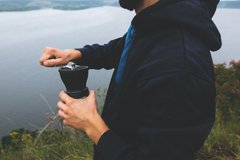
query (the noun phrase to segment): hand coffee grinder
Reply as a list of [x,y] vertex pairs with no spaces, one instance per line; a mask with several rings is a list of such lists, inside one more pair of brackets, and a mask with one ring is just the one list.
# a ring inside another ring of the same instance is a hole
[[[60,68],[59,68],[58,72],[59,71],[61,79],[63,82],[66,88],[66,90],[65,92],[71,97],[75,99],[79,99],[87,97],[89,94],[89,90],[86,86],[86,82],[88,77],[88,70],[89,70],[88,66],[77,66],[74,64],[70,65],[72,66],[64,66]],[[48,59],[55,59],[55,57],[51,57]]]

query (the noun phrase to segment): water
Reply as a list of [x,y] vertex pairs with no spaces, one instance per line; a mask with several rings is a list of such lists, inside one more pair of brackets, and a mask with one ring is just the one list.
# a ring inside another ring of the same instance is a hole
[[[42,128],[47,122],[43,117],[45,113],[51,111],[43,99],[39,94],[43,95],[51,106],[55,106],[59,100],[58,94],[65,89],[58,72],[58,68],[46,68],[39,65],[39,60],[45,47],[49,46],[61,49],[72,49],[78,47],[82,47],[86,44],[98,43],[102,44],[106,43],[110,40],[122,36],[127,30],[135,13],[115,7],[103,7],[77,11],[62,11],[49,9],[43,10],[24,12],[14,12],[8,13],[6,12],[0,13],[0,102],[0,137],[8,134],[13,128],[9,120],[5,117],[8,117],[17,128],[24,127],[24,128],[35,129],[34,125]],[[90,89],[96,90],[98,87],[107,88],[109,82],[111,77],[112,70],[109,71],[101,70],[99,71],[90,71],[87,84]]]
[[[57,68],[46,68],[39,65],[39,59],[43,51],[46,46],[54,47],[62,49],[81,47],[87,44],[99,43],[101,44],[106,43],[110,40],[122,36],[127,30],[135,13],[115,7],[101,7],[78,11],[62,11],[49,9],[45,10],[22,12],[4,12],[0,13],[0,89],[0,137],[8,134],[14,128],[8,119],[18,128],[22,127],[31,129],[35,129],[34,125],[42,128],[47,122],[43,117],[44,114],[51,111],[40,95],[43,95],[51,106],[56,106],[57,102],[60,100],[58,96],[59,92],[65,89],[60,79]],[[240,10],[234,9],[219,9],[215,15],[214,20],[222,34],[223,41],[223,45],[222,49],[216,52],[212,53],[214,63],[221,63],[225,61],[228,63],[231,59],[240,60],[240,56],[239,52],[240,46],[240,42],[238,39],[240,36]],[[87,86],[91,89],[95,90],[99,87],[106,88],[110,80],[112,70],[107,71],[103,70],[96,71],[92,69],[89,76]]]
[[236,61],[240,60],[240,39],[239,41],[240,33],[240,17],[239,19],[240,13],[240,9],[218,9],[213,19],[217,26],[220,32],[221,33],[223,46],[222,47],[219,51],[215,52],[212,53],[213,61],[215,63],[220,63],[227,62],[227,66],[231,60],[235,60]]

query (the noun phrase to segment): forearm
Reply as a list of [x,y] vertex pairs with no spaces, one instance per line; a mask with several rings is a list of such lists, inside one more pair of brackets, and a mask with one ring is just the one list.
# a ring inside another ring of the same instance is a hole
[[92,139],[93,142],[97,145],[100,138],[105,132],[109,130],[109,128],[108,127],[100,116],[98,113],[93,119],[91,119],[90,125],[91,123],[90,127],[86,128],[85,132],[86,132],[90,139]]
[[67,49],[64,51],[67,53],[69,61],[70,63],[70,61],[76,63],[81,59],[82,55],[80,51],[79,50]]
[[213,124],[214,123],[210,122],[205,124],[194,127],[178,128],[174,129],[170,128],[160,129],[162,128],[143,128],[139,129],[138,135],[135,136],[140,138],[139,139],[141,143],[140,145],[133,142],[131,143],[127,143],[117,135],[114,131],[110,130],[104,133],[98,142],[96,151],[101,153],[105,159],[118,160],[150,160],[154,159],[163,160],[192,160],[196,151],[201,146],[205,139],[202,136],[206,129],[210,130]]
[[121,56],[122,51],[124,46],[124,38],[119,38],[109,42],[108,44],[103,45],[95,44],[91,45],[87,45],[82,48],[77,48],[75,49],[81,52],[81,58],[76,61],[75,62],[80,65],[85,65],[89,66],[90,69],[102,69],[100,68],[110,69],[115,68],[117,65]]

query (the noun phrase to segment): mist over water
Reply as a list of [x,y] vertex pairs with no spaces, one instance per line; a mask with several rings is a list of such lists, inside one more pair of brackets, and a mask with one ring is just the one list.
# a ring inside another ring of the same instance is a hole
[[[35,129],[34,125],[41,128],[48,122],[43,118],[44,114],[51,111],[40,95],[43,95],[51,106],[55,106],[59,100],[58,94],[65,89],[58,72],[58,68],[46,68],[39,65],[39,60],[45,47],[53,47],[61,49],[70,49],[83,47],[86,44],[92,44],[97,43],[102,44],[106,43],[110,40],[120,37],[125,34],[131,22],[131,20],[135,14],[117,7],[100,7],[77,11],[63,11],[50,9],[24,12],[0,12],[0,137],[7,134],[14,129],[6,117],[8,117],[17,128],[23,127],[26,129]],[[214,19],[222,35],[223,41],[223,45],[222,49],[216,52],[212,53],[214,63],[221,63],[225,61],[228,63],[231,59],[240,60],[240,56],[239,52],[240,46],[240,41],[238,40],[240,36],[240,10],[234,9],[218,9]],[[111,77],[112,70],[90,70],[87,86],[91,89],[95,90],[99,87],[105,88],[107,87]]]

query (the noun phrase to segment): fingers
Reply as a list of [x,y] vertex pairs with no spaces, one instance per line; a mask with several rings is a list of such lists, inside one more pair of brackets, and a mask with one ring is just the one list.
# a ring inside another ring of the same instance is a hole
[[63,124],[65,125],[69,125],[68,124],[66,120],[63,120]]
[[61,118],[66,118],[68,111],[68,109],[65,103],[61,101],[59,101],[57,105],[60,110],[58,112],[58,116],[63,117]]
[[58,111],[58,116],[64,118],[64,119],[68,116],[61,110]]
[[53,53],[54,55],[53,50],[53,49],[49,47],[46,47],[43,52],[42,56],[39,61],[41,65],[44,65],[44,62],[47,60],[52,56],[54,56]]
[[57,59],[45,60],[43,64],[45,67],[53,67],[57,66],[62,62],[62,58],[59,58]]
[[[64,52],[64,51],[58,49],[47,47],[46,47],[43,52],[42,56],[39,61],[41,65],[48,67],[53,67],[59,65],[65,65],[68,63],[64,61],[64,59],[66,56]],[[55,59],[53,59],[49,60],[50,56],[51,57],[54,56],[57,58]]]
[[63,99],[61,100],[67,104],[72,104],[74,100],[74,99],[69,96],[63,91],[61,91],[59,95],[60,99]]
[[66,111],[67,110],[67,106],[66,105],[63,101],[59,101],[57,104],[58,108],[63,111]]

